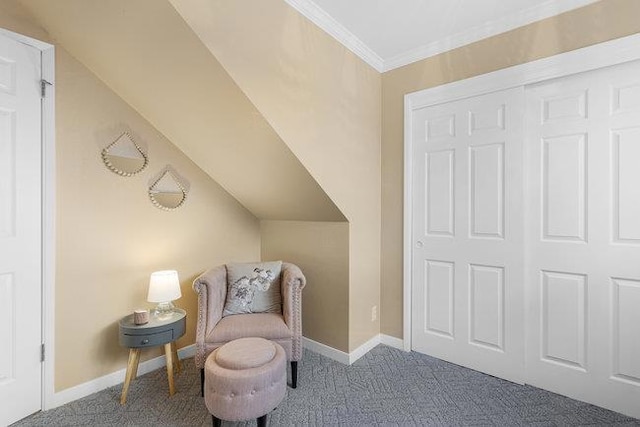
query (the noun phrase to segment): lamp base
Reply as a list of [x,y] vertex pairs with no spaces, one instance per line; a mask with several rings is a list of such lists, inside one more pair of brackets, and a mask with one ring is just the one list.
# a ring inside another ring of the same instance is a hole
[[164,302],[158,303],[158,305],[154,308],[152,312],[155,317],[161,319],[165,319],[169,318],[173,315],[175,306],[171,301],[167,301],[169,302]]

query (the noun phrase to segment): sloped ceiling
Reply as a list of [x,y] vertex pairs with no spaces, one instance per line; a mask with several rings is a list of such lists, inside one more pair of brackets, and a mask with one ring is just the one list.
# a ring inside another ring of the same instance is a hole
[[319,221],[345,221],[344,216],[309,173],[179,15],[168,2],[155,0],[24,0],[24,4],[54,39],[90,69],[259,219]]

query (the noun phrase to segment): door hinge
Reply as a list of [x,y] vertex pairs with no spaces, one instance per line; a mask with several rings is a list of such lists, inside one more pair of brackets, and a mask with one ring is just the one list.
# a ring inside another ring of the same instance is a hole
[[45,98],[46,94],[46,87],[47,85],[52,86],[52,83],[47,81],[48,80],[41,79],[40,83],[41,91],[41,97],[44,98]]
[[43,344],[45,343],[41,344],[41,362],[44,362],[45,360],[45,344]]

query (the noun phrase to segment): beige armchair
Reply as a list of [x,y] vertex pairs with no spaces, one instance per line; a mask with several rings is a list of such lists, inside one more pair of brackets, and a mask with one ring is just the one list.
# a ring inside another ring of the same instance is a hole
[[297,363],[302,357],[301,339],[302,335],[301,320],[301,292],[306,283],[306,279],[299,268],[294,264],[283,262],[281,276],[282,313],[268,313],[238,314],[222,317],[227,291],[227,272],[226,264],[209,270],[194,280],[193,288],[198,295],[198,314],[196,334],[196,348],[195,363],[201,374],[201,392],[204,386],[204,367],[207,356],[215,349],[232,340],[248,337],[260,337],[276,342],[284,348],[287,358],[291,362],[292,388],[297,388]]

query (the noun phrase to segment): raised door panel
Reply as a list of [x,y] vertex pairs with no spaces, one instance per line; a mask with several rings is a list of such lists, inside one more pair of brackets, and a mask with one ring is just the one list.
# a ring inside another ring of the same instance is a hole
[[426,166],[425,188],[426,188],[425,206],[426,218],[425,230],[427,235],[454,236],[455,198],[455,181],[454,174],[455,154],[454,150],[442,150],[444,151],[432,152],[427,153],[425,162]]
[[456,125],[455,114],[449,114],[443,116],[426,119],[424,123],[425,133],[425,142],[430,143],[437,141],[441,141],[446,139],[455,137],[456,133]]
[[613,314],[613,347],[612,351],[613,361],[613,370],[612,375],[615,379],[627,382],[640,387],[640,280],[633,280],[614,278],[612,282],[613,286],[613,297],[611,310]]
[[16,191],[15,184],[15,112],[7,109],[0,109],[0,199],[3,203],[0,203],[0,238],[13,236],[15,228],[15,195]]
[[9,94],[15,94],[16,88],[16,62],[9,58],[0,56],[0,91]]
[[631,112],[640,111],[640,81],[629,83],[622,85],[615,84],[612,88],[612,92],[611,113],[614,115]]
[[442,335],[452,338],[454,337],[454,263],[450,262],[427,260],[425,263],[425,287],[426,291],[424,305],[426,308],[426,316],[425,331]]
[[543,271],[541,275],[542,293],[542,311],[541,315],[543,323],[542,338],[542,359],[551,362],[575,369],[586,370],[586,324],[587,302],[586,289],[586,277],[582,275]]
[[587,111],[588,91],[582,90],[574,93],[561,94],[557,96],[548,97],[543,100],[542,109],[542,123],[544,124],[555,121],[580,120],[588,117]]
[[504,176],[504,143],[478,146],[474,146],[469,148],[470,168],[470,210],[469,214],[470,222],[470,233],[472,237],[504,239],[504,193],[505,189]]
[[587,186],[586,182],[586,136],[582,134],[553,137],[543,139],[543,215],[543,239],[577,241],[585,241],[587,233],[586,228],[587,224],[586,197]]
[[612,153],[613,203],[613,242],[640,244],[640,238],[640,127],[612,131]]
[[15,341],[15,295],[13,274],[8,273],[0,274],[0,342],[4,344],[0,348],[0,384],[5,383],[14,379],[15,353],[16,348]]
[[469,308],[470,312],[469,319],[470,343],[494,350],[504,351],[504,320],[505,316],[504,307],[504,269],[501,267],[478,265],[471,264],[469,268]]
[[468,112],[468,134],[472,136],[477,133],[482,131],[497,130],[505,130],[505,114],[506,108],[505,104],[500,104],[496,106],[490,105],[483,109],[475,109]]

